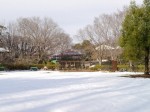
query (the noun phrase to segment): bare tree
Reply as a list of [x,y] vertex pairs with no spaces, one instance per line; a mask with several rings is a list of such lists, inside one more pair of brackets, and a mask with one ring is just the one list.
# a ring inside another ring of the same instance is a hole
[[122,10],[124,11],[119,11],[115,13],[112,14],[111,17],[110,29],[112,32],[111,40],[110,43],[110,47],[111,45],[114,49],[113,50],[109,50],[111,57],[113,60],[116,60],[119,54],[121,54],[121,49],[118,44],[119,43],[119,39],[121,32],[122,23],[124,19],[125,14],[126,10],[125,12],[126,9]]
[[43,20],[37,17],[32,17],[34,18],[20,18],[18,21],[18,31],[20,36],[25,38],[26,40],[30,40],[30,42],[25,44],[31,44],[29,45],[28,46],[29,54],[30,52],[29,56],[36,55],[38,56],[37,61],[39,62],[45,60],[48,54],[54,53],[59,44],[60,43],[58,38],[61,38],[61,35],[64,36],[63,33],[62,28],[61,30],[58,26],[52,19],[48,18],[44,18]]
[[71,44],[71,40],[69,36],[70,35],[65,34],[63,31],[52,19],[48,18],[41,19],[38,17],[34,17],[30,18],[20,18],[15,22],[12,23],[7,26],[7,31],[6,35],[1,38],[4,47],[10,50],[10,59],[14,61],[11,62],[15,62],[32,63],[42,63],[48,59],[48,55],[51,55],[61,49],[59,48],[66,49]]
[[71,49],[72,43],[72,39],[69,37],[70,36],[64,33],[63,33],[59,36],[62,36],[58,38],[58,43],[59,41],[58,47],[56,49],[57,52],[63,52],[69,49]]
[[[93,25],[88,25],[83,29],[79,30],[79,31],[76,37],[80,38],[81,39],[85,40],[87,39],[91,41],[91,42],[94,46],[97,58],[101,65],[102,59],[106,59],[107,57],[111,57],[111,59],[116,59],[118,50],[118,39],[120,35],[121,24],[123,20],[124,16],[124,11],[119,11],[116,13],[110,14],[106,14],[100,15],[100,16],[95,18],[94,21]],[[105,46],[110,46],[109,49]]]
[[108,26],[110,22],[109,16],[107,15],[102,15],[97,18],[95,18],[94,23],[93,25],[89,25],[84,28],[84,29],[79,31],[78,36],[79,38],[83,38],[85,41],[86,39],[89,40],[93,45],[94,50],[95,48],[95,54],[100,64],[102,63],[102,59],[103,59],[105,55],[105,54],[104,50],[105,51],[104,47],[101,46],[107,43],[106,42],[109,40],[109,33],[110,33],[108,28],[110,27]]

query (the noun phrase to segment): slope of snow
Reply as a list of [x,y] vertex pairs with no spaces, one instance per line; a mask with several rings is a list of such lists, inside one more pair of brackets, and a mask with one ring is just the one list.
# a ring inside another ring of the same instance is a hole
[[94,72],[72,72],[64,73],[66,72],[48,71],[36,71],[38,72],[30,71],[26,71],[24,72],[18,71],[14,72],[0,72],[0,112],[150,112],[150,79],[141,79],[143,78],[135,79],[119,77],[118,76],[129,74],[133,73],[121,72],[112,73]]

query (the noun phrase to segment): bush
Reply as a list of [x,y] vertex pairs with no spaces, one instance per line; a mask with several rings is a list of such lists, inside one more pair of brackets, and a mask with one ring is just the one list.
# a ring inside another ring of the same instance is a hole
[[39,69],[43,68],[45,66],[42,64],[31,64],[33,65],[25,64],[5,64],[4,66],[9,70],[29,70],[31,66],[32,67],[37,67]]
[[5,67],[1,66],[0,67],[0,71],[4,71],[5,69]]
[[145,67],[143,66],[145,65],[138,65],[137,67],[137,71],[140,72],[144,72]]
[[[133,71],[130,69],[133,69],[129,67],[131,66],[127,65],[119,65],[117,66],[119,71]],[[144,65],[134,65],[134,71],[137,72],[144,72],[144,67],[145,69]]]
[[46,65],[48,69],[54,70],[58,68],[58,64],[55,64],[51,62],[48,62],[47,65]]
[[[132,67],[131,69],[129,65],[119,65],[117,66],[119,71],[131,71]],[[144,65],[134,65],[134,71],[137,72],[144,72],[144,67],[145,69]]]
[[111,70],[111,66],[109,65],[98,65],[100,64],[93,66],[95,67],[90,68],[91,70],[96,71],[101,71],[99,70],[106,71],[110,71]]
[[118,71],[128,71],[130,69],[129,66],[130,65],[117,65]]
[[112,70],[112,66],[110,65],[102,65],[101,68],[102,71],[111,71]]
[[[95,71],[100,71],[98,70],[106,71],[110,71],[111,70],[111,66],[109,65],[95,65],[95,66],[90,68],[90,70]],[[131,67],[130,69],[129,65],[117,65],[118,71],[130,71]],[[135,66],[135,71],[138,72],[144,72],[144,65],[139,65]]]
[[[111,71],[112,70],[112,66],[110,65],[95,65],[94,67],[90,68],[91,70],[96,71],[102,70],[103,71]],[[127,65],[119,65],[117,66],[119,71],[125,71],[129,69],[129,66]]]
[[21,64],[5,64],[4,66],[9,70],[28,70],[29,69],[29,65]]
[[95,65],[95,66],[90,68],[90,70],[94,71],[98,71],[101,70],[101,65]]

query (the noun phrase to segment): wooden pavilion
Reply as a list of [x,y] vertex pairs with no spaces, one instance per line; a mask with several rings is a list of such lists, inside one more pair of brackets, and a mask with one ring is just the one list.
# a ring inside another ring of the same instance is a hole
[[59,64],[59,69],[62,70],[72,70],[83,69],[84,68],[84,64],[83,55],[85,55],[76,51],[69,50],[64,52],[63,52],[59,54],[55,55],[52,56],[51,60],[56,60]]

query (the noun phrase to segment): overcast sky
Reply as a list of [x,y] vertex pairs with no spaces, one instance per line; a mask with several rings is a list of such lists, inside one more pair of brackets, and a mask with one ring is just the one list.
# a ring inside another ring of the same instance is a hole
[[[82,28],[88,24],[92,24],[94,17],[96,17],[104,13],[112,13],[118,10],[117,9],[121,10],[124,7],[122,6],[128,5],[130,4],[130,0],[0,0],[0,21],[3,22],[7,23],[8,22],[13,21],[20,17],[30,17],[34,16],[45,17],[49,17],[53,19],[60,27],[64,29],[64,31],[72,36],[78,31],[78,29]],[[137,0],[135,1],[139,4],[141,4],[143,0]]]

